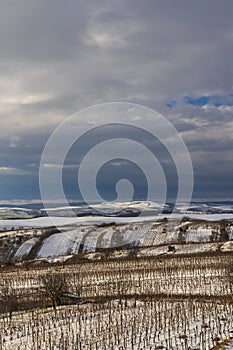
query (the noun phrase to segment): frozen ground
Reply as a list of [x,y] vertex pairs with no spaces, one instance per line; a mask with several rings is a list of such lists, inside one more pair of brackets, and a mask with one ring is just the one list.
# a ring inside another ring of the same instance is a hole
[[[233,221],[216,221],[231,214],[209,214],[208,216],[211,220],[201,220],[196,218],[207,218],[207,214],[191,214],[197,219],[182,219],[177,213],[170,216],[172,220],[158,220],[158,217],[150,217],[148,222],[148,217],[130,218],[91,217],[67,218],[62,217],[54,218],[58,228],[50,228],[53,223],[49,217],[45,217],[25,220],[2,220],[0,223],[5,223],[0,234],[0,241],[1,245],[0,258],[2,262],[15,260],[19,261],[29,256],[30,259],[41,258],[55,258],[70,255],[76,255],[80,253],[94,252],[108,248],[114,248],[151,247],[148,251],[148,255],[171,254],[179,254],[194,253],[219,250],[224,251],[231,251],[233,248],[232,244],[233,236]],[[9,227],[7,232],[7,224]]]
[[41,217],[29,219],[20,219],[0,220],[0,230],[23,227],[26,228],[47,227],[55,225],[56,226],[61,226],[74,224],[77,225],[85,225],[105,223],[109,223],[114,222],[118,224],[125,223],[132,223],[141,222],[156,221],[164,218],[181,220],[182,218],[187,216],[192,219],[205,220],[211,221],[228,220],[233,220],[233,214],[191,214],[187,215],[181,214],[174,214],[167,214],[151,216],[129,217],[112,217],[98,216],[70,217]]

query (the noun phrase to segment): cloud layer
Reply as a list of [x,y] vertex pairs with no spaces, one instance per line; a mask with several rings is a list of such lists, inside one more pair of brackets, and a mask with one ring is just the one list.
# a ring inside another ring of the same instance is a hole
[[[232,160],[233,110],[232,104],[233,72],[232,64],[233,50],[233,25],[232,19],[233,5],[232,1],[200,0],[189,2],[182,0],[171,2],[149,0],[109,1],[105,0],[84,2],[72,0],[65,4],[62,0],[40,1],[29,0],[4,2],[0,0],[1,9],[0,16],[0,118],[1,122],[0,135],[0,187],[1,199],[22,198],[39,198],[38,169],[41,153],[50,134],[59,123],[82,108],[109,101],[124,101],[138,103],[155,109],[167,117],[177,128],[185,140],[193,161],[195,176],[194,198],[233,198],[233,164]],[[101,180],[103,191],[107,194],[110,179],[105,173],[106,181]],[[74,186],[68,184],[70,195]]]

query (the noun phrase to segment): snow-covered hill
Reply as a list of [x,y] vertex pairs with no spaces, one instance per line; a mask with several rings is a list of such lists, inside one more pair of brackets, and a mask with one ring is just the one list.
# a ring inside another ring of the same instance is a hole
[[132,201],[130,202],[107,202],[96,204],[89,206],[84,204],[56,207],[49,207],[45,209],[31,209],[23,207],[0,207],[0,218],[4,219],[11,218],[43,217],[47,216],[60,217],[82,217],[89,216],[122,217],[134,217],[140,214],[147,216],[152,216],[160,214],[171,214],[171,213],[184,215],[195,214],[233,214],[233,202],[207,202],[205,203],[193,202],[188,205],[184,203],[179,203],[174,207],[174,203],[166,203],[163,207],[159,203],[144,201]]
[[[41,258],[56,258],[61,256],[74,255],[84,253],[118,249],[126,249],[134,247],[160,247],[165,246],[164,250],[173,253],[178,250],[173,245],[185,245],[189,246],[193,244],[210,244],[211,251],[211,244],[218,242],[228,242],[233,240],[233,221],[208,221],[187,219],[179,220],[169,220],[165,219],[161,220],[132,222],[132,217],[131,222],[118,224],[114,223],[106,223],[79,225],[62,225],[58,228],[45,228],[23,229],[0,233],[0,240],[1,247],[0,252],[0,260],[17,260]],[[233,249],[232,243],[228,248]]]
[[40,210],[36,210],[24,208],[12,207],[0,207],[0,219],[5,219],[24,218],[32,218],[40,216],[41,214]]
[[105,249],[112,249],[138,247],[158,247],[179,244],[195,244],[233,241],[233,203],[192,203],[188,208],[183,204],[179,204],[172,213],[173,204],[166,204],[162,209],[157,203],[136,201],[138,202],[96,204],[92,207],[81,205],[70,207],[51,208],[46,211],[21,208],[0,207],[0,261],[6,261],[41,258],[54,258],[60,256],[74,255],[82,253],[93,252]]

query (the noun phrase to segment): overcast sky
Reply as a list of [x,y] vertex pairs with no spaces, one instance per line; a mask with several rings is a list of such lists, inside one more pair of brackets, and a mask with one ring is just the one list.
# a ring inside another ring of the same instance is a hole
[[[85,107],[105,102],[117,101],[138,103],[156,110],[165,116],[177,129],[185,141],[193,162],[195,183],[193,198],[198,199],[233,199],[233,159],[232,155],[233,137],[233,21],[233,2],[229,0],[166,1],[162,0],[127,0],[71,1],[51,0],[47,1],[23,0],[0,1],[0,121],[0,200],[21,199],[39,199],[38,170],[41,154],[49,136],[58,125],[70,115]],[[111,198],[112,184],[118,177],[115,166],[110,164],[109,168],[105,167],[99,179],[100,192],[106,197]],[[127,175],[127,170],[132,175],[138,188],[136,197],[143,198],[146,193],[143,174],[131,164],[122,163],[123,167],[119,171]],[[77,169],[73,173],[64,175],[64,186],[67,190],[67,195],[75,199],[79,196],[74,179]],[[169,189],[169,196],[173,198],[175,191],[172,180]],[[73,160],[73,154],[66,162]]]

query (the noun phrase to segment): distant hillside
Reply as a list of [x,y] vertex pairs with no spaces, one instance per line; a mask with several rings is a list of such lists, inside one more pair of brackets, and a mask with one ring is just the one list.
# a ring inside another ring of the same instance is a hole
[[174,208],[174,203],[166,203],[161,209],[161,205],[157,203],[144,201],[133,201],[124,203],[110,202],[95,204],[89,206],[81,202],[74,203],[70,206],[63,206],[55,207],[51,204],[45,209],[37,204],[22,205],[17,207],[8,205],[9,206],[0,206],[0,219],[29,218],[41,217],[48,215],[58,217],[71,217],[94,216],[121,217],[134,217],[143,213],[143,215],[155,215],[159,213],[168,214],[172,213],[188,215],[193,213],[200,214],[233,214],[233,202],[229,201],[223,202],[193,202],[189,204],[188,209],[186,203],[180,203]]
[[44,258],[50,261],[61,257],[70,256],[86,253],[105,252],[123,249],[129,252],[136,248],[157,247],[157,254],[175,254],[179,253],[181,247],[187,247],[182,249],[188,253],[207,249],[207,251],[224,249],[226,250],[233,249],[233,242],[229,244],[233,239],[233,221],[222,220],[220,221],[214,221],[194,220],[185,218],[181,221],[164,219],[157,221],[137,222],[133,222],[125,224],[107,223],[102,223],[94,225],[79,225],[61,226],[59,229],[55,227],[27,229],[23,228],[0,233],[0,258],[1,262],[20,261],[27,259],[33,259]]

